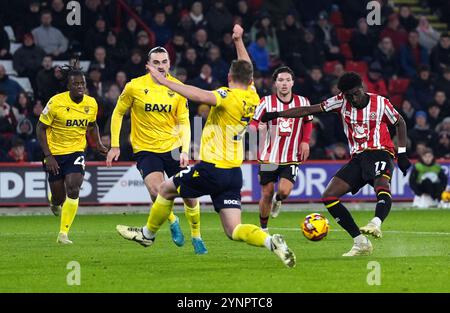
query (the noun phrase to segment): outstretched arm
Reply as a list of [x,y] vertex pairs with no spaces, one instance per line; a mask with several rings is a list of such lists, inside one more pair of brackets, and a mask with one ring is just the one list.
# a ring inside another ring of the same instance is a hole
[[316,105],[293,108],[284,111],[276,112],[266,112],[262,118],[261,119],[262,122],[267,122],[271,120],[275,119],[279,117],[290,118],[298,118],[303,117],[308,115],[312,115],[324,112],[323,108],[321,104],[314,104]]
[[234,25],[232,38],[233,38],[236,49],[238,60],[243,60],[248,62],[252,64],[250,57],[246,49],[242,38],[244,31],[242,27],[238,24],[237,24],[235,25]]

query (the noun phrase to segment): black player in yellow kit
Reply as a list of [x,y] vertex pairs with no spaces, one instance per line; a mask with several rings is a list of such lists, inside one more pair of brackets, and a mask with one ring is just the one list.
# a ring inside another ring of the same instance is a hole
[[[191,135],[187,99],[170,89],[157,83],[151,78],[150,73],[129,81],[122,93],[113,112],[111,123],[111,149],[107,157],[107,165],[111,166],[112,160],[117,160],[120,154],[119,143],[119,137],[123,115],[130,109],[131,113],[131,129],[130,140],[132,145],[135,161],[153,202],[155,201],[161,184],[164,180],[164,172],[170,178],[187,166],[189,161],[189,152]],[[207,250],[201,237],[200,230],[200,212],[198,200],[194,198],[184,199],[185,215],[190,225],[191,231],[192,243],[196,254],[206,254]],[[163,47],[155,47],[148,53],[148,64],[166,76],[170,81],[181,83],[169,74],[170,62],[168,52]],[[184,242],[184,237],[179,224],[179,218],[172,213],[168,217],[172,239],[177,246],[182,246]]]
[[215,211],[219,213],[225,234],[231,239],[237,241],[243,241],[251,245],[259,247],[265,247],[276,254],[287,267],[295,267],[295,255],[288,247],[281,235],[275,234],[271,236],[263,231],[256,225],[241,223],[241,190],[243,182],[241,167],[243,159],[243,139],[246,129],[252,118],[260,100],[252,83],[253,77],[253,68],[242,39],[243,29],[239,25],[235,25],[233,31],[233,37],[237,52],[238,60],[232,62],[228,75],[229,87],[223,87],[213,91],[203,90],[193,86],[185,85],[173,81],[164,76],[161,72],[150,66],[148,68],[155,81],[196,102],[208,104],[212,107],[202,134],[200,151],[201,157],[201,162],[192,167],[182,171],[161,185],[157,198],[152,207],[147,223],[144,227],[132,227],[118,224],[116,228],[120,235],[126,239],[135,241],[144,246],[152,245],[160,227],[166,220],[173,208],[175,197],[192,198],[210,194]]
[[67,87],[69,91],[57,94],[50,99],[42,112],[37,125],[37,137],[44,154],[43,167],[48,173],[48,177],[51,193],[50,204],[54,215],[61,215],[60,231],[57,238],[57,242],[63,244],[71,244],[68,234],[78,208],[79,200],[79,192],[83,181],[85,164],[86,133],[89,132],[95,141],[97,150],[105,156],[109,150],[102,145],[96,120],[98,107],[95,99],[85,94],[86,82],[83,72],[70,67],[63,72],[67,77]]

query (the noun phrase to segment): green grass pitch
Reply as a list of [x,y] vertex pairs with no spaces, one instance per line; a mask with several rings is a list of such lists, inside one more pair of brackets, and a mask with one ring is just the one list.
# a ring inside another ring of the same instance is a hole
[[[352,242],[349,236],[326,214],[331,224],[331,230],[327,238],[319,242],[309,242],[300,232],[299,221],[310,212],[282,212],[277,219],[271,219],[269,226],[272,233],[280,232],[297,255],[297,266],[293,269],[286,268],[278,258],[266,249],[253,247],[227,239],[223,233],[218,215],[214,213],[202,213],[202,235],[209,250],[207,255],[195,256],[189,239],[188,226],[183,214],[178,213],[187,240],[185,246],[178,248],[171,241],[168,226],[164,224],[153,247],[144,248],[133,242],[122,239],[115,231],[115,224],[144,225],[147,216],[141,214],[121,215],[87,215],[77,216],[69,236],[75,243],[71,246],[59,246],[55,242],[60,219],[52,216],[36,216],[0,217],[0,292],[236,292],[416,292],[450,292],[450,211],[440,210],[424,211],[404,210],[392,212],[383,227],[384,237],[379,240],[371,239],[374,246],[374,254],[366,257],[342,258],[342,254],[351,248]],[[67,286],[66,277],[71,270],[65,267],[71,260],[80,263],[80,286]],[[367,280],[374,268],[368,265],[372,261],[377,261],[380,267],[379,285],[368,285]],[[359,225],[365,224],[373,215],[372,211],[353,211],[355,219]],[[256,212],[243,213],[243,222],[258,224],[258,216]]]

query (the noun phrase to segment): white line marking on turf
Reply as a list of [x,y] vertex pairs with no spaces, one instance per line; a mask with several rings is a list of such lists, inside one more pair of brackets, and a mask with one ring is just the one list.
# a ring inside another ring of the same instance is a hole
[[[450,234],[450,232],[425,232],[405,231],[394,231],[396,230],[388,231],[384,231],[383,229],[383,233],[393,233],[406,234],[425,235],[438,235],[449,236]],[[287,231],[299,231],[299,228],[293,228],[275,227],[271,227],[270,229],[282,230]],[[344,232],[344,230],[335,230],[333,229],[329,231],[336,232]]]

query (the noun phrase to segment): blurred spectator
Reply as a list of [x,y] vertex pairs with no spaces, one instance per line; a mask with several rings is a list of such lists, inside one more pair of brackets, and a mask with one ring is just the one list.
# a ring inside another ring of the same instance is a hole
[[219,44],[220,49],[223,57],[226,62],[229,63],[236,58],[236,54],[234,45],[231,34],[227,32],[223,34],[222,39],[222,40]]
[[260,17],[256,22],[251,28],[250,32],[251,36],[251,41],[256,43],[257,37],[261,33],[265,35],[266,41],[266,48],[268,52],[270,57],[274,59],[278,59],[280,55],[278,40],[275,28],[272,24],[270,17],[267,13],[262,13]]
[[111,84],[108,89],[104,96],[99,104],[99,109],[97,119],[98,126],[101,134],[109,132],[109,129],[105,129],[105,126],[109,117],[112,113],[115,107],[119,97],[121,93],[119,86],[115,84]]
[[133,47],[137,41],[137,34],[138,32],[136,20],[132,18],[131,18],[127,21],[125,29],[123,29],[119,35],[119,39],[118,41],[123,43],[126,47]]
[[272,94],[272,91],[269,85],[268,87],[263,76],[260,72],[256,70],[254,73],[254,78],[253,76],[255,87],[259,96],[262,97]]
[[189,13],[189,16],[192,21],[195,28],[197,29],[201,28],[205,28],[207,26],[207,22],[203,13],[203,6],[202,2],[198,1],[194,1],[196,2],[193,2]]
[[415,195],[413,206],[421,208],[427,208],[431,206],[437,206],[439,200],[440,200],[442,192],[444,191],[447,185],[448,178],[442,167],[435,160],[434,154],[431,149],[427,149],[420,157],[417,163],[414,164],[409,179],[409,184]]
[[399,65],[399,56],[394,47],[391,38],[385,36],[380,42],[375,50],[374,55],[374,60],[380,64],[382,73],[384,79],[387,80],[398,75],[400,66]]
[[306,72],[316,66],[320,67],[324,64],[325,58],[325,49],[324,45],[315,39],[314,32],[310,29],[305,29],[303,41],[300,41],[297,45],[296,51],[294,55],[293,65],[293,69],[297,76],[301,76],[302,77],[306,76]]
[[113,31],[109,31],[107,36],[106,39],[106,44],[105,48],[109,57],[110,61],[114,64],[123,64],[126,60],[128,56],[128,50],[127,46],[125,46],[123,42],[119,42],[116,35]]
[[317,23],[314,27],[315,31],[315,37],[317,41],[323,44],[325,48],[325,56],[327,60],[338,60],[343,63],[345,59],[340,52],[339,43],[337,36],[335,27],[328,21],[328,16],[327,12],[323,11],[319,14]]
[[403,74],[411,78],[416,77],[419,65],[429,65],[428,54],[426,48],[419,44],[419,35],[417,31],[411,31],[408,35],[408,43],[401,47],[400,52],[400,61],[401,67]]
[[243,23],[242,25],[245,30],[249,30],[253,24],[254,22],[254,18],[251,12],[250,12],[248,4],[246,0],[238,0],[236,4],[236,11],[235,15],[241,18],[241,19]]
[[443,117],[448,116],[450,116],[450,104],[448,100],[444,91],[438,90],[437,90],[434,95],[433,100],[432,102],[428,104],[428,106],[432,106],[434,105],[439,107],[441,116]]
[[437,149],[436,150],[436,154],[438,158],[444,158],[449,159],[450,157],[450,132],[445,132],[445,131],[439,133]]
[[140,50],[142,55],[146,55],[151,48],[150,44],[150,40],[148,35],[146,31],[142,30],[137,34],[137,42],[135,46],[135,49]]
[[347,145],[343,143],[339,142],[334,144],[327,149],[327,153],[330,159],[335,160],[346,160],[350,159],[350,154],[349,154]]
[[35,44],[40,47],[47,53],[58,59],[63,59],[67,57],[65,53],[68,48],[68,41],[60,31],[51,25],[52,21],[52,16],[50,11],[44,10],[41,14],[41,26],[38,27],[32,30]]
[[102,80],[105,81],[111,81],[115,78],[116,68],[115,64],[108,59],[107,53],[105,48],[101,46],[100,46],[95,49],[93,62],[91,62],[90,67],[97,67],[100,71],[102,75]]
[[227,76],[228,78],[229,66],[221,57],[221,53],[220,49],[216,46],[213,46],[209,49],[208,54],[207,62],[211,67],[213,76],[218,79],[218,80],[222,85],[226,85],[228,81]]
[[30,116],[32,113],[32,104],[29,96],[24,92],[20,92],[17,97],[17,99],[13,107],[12,107],[14,115],[16,120],[19,121]]
[[186,69],[187,73],[188,80],[189,80],[193,79],[199,75],[201,66],[202,64],[200,60],[198,58],[196,50],[194,48],[190,47],[191,48],[186,49],[184,56],[182,60],[179,65],[180,66]]
[[187,72],[184,68],[180,67],[178,67],[174,73],[175,76],[180,82],[185,83],[187,82]]
[[194,24],[191,18],[190,18],[189,14],[183,14],[182,12],[179,22],[178,22],[176,31],[182,34],[182,35],[185,39],[187,43],[191,43],[192,35],[195,30]]
[[29,161],[25,150],[24,142],[22,139],[18,138],[13,138],[11,147],[7,153],[3,155],[0,155],[0,161],[3,162],[17,162],[17,163]]
[[301,86],[300,90],[302,91],[301,94],[306,97],[310,100],[311,104],[319,103],[326,99],[326,95],[328,94],[329,89],[329,85],[324,76],[320,67],[313,67],[309,75]]
[[429,125],[427,121],[427,113],[423,111],[417,111],[415,115],[416,124],[415,124],[414,128],[408,131],[408,135],[412,142],[413,151],[418,142],[423,142],[429,147],[434,147],[436,142],[437,136],[434,130],[430,129]]
[[437,90],[441,90],[444,91],[448,99],[449,97],[450,99],[450,67],[448,67],[444,69],[443,73],[436,82],[435,85]]
[[172,31],[168,25],[166,23],[166,17],[164,11],[157,11],[154,16],[153,23],[151,24],[151,28],[155,35],[155,46],[163,46],[169,41],[172,36]]
[[6,102],[10,103],[14,103],[17,96],[19,92],[23,91],[22,87],[14,80],[10,79],[8,75],[6,74],[6,70],[4,66],[0,63],[0,89],[2,89],[7,95],[7,97]]
[[428,122],[429,124],[431,129],[435,129],[438,124],[442,121],[441,109],[440,108],[437,104],[431,104],[428,108]]
[[103,16],[99,15],[95,23],[95,27],[90,29],[87,33],[85,37],[84,50],[87,58],[92,59],[94,55],[95,48],[99,46],[106,46],[107,42],[108,30],[106,22]]
[[325,158],[326,156],[325,150],[317,145],[317,133],[313,128],[313,131],[312,131],[309,143],[310,148],[310,152],[309,159],[312,160],[320,160]]
[[295,61],[300,59],[300,55],[298,50],[300,43],[304,37],[303,29],[293,13],[289,13],[285,18],[277,35],[279,44],[280,52],[280,56],[283,61],[293,69]]
[[90,96],[94,97],[98,103],[103,96],[104,90],[104,86],[102,74],[100,66],[93,64],[95,65],[91,65],[88,72],[87,89]]
[[233,26],[233,18],[227,7],[225,5],[225,0],[213,0],[213,3],[206,15],[206,19],[209,27],[210,32],[210,38],[214,39],[219,38],[226,32],[231,30]]
[[0,59],[11,59],[10,48],[10,40],[8,35],[4,29],[2,21],[0,19]]
[[123,71],[118,71],[116,74],[115,79],[115,83],[119,88],[122,91],[125,87],[126,84],[128,80],[127,79],[127,74]]
[[127,61],[123,67],[123,70],[126,74],[129,79],[132,79],[143,75],[146,73],[145,68],[145,60],[143,60],[140,50],[135,49],[131,51],[130,59]]
[[13,65],[15,69],[19,76],[24,76],[29,78],[34,88],[35,86],[35,79],[38,71],[41,65],[45,52],[39,47],[34,44],[33,36],[29,33],[24,35],[23,44],[14,54],[13,59]]
[[5,137],[9,138],[13,135],[15,131],[15,127],[17,123],[13,112],[11,106],[7,103],[6,98],[7,100],[7,96],[6,92],[0,89],[0,135],[7,136]]
[[33,126],[33,136],[36,137],[36,126],[41,114],[43,109],[43,105],[41,100],[39,99],[37,99],[34,104],[32,110],[32,114],[28,115],[28,119],[29,119]]
[[349,44],[351,48],[354,60],[360,60],[368,62],[372,60],[373,55],[376,45],[377,41],[375,37],[369,30],[368,25],[365,18],[358,19],[357,31],[353,33],[351,38]]
[[436,127],[436,131],[439,133],[444,132],[449,132],[450,134],[450,117],[445,117],[443,121]]
[[210,65],[208,64],[204,64],[201,66],[201,70],[199,76],[190,81],[189,85],[190,84],[202,89],[209,90],[213,90],[219,88],[221,85],[219,81],[214,77],[212,75],[212,70]]
[[270,65],[269,52],[267,48],[267,44],[266,35],[263,33],[257,33],[256,40],[251,43],[248,47],[248,52],[255,64],[255,68],[259,71],[264,74],[268,74],[270,69]]
[[171,64],[171,66],[176,66],[180,63],[185,50],[187,49],[188,45],[182,33],[178,32],[176,32],[173,37],[165,46],[165,47],[168,52]]
[[262,10],[268,12],[275,22],[276,21],[282,21],[283,17],[293,8],[294,8],[294,4],[292,0],[265,0],[264,2],[263,0]]
[[377,62],[372,62],[369,67],[367,75],[363,75],[363,81],[369,93],[373,93],[381,95],[386,97],[388,94],[386,85],[384,80],[382,76],[382,69],[379,63]]
[[338,80],[345,72],[345,71],[344,67],[342,63],[336,63],[334,67],[333,71],[330,76],[332,80]]
[[418,21],[413,15],[409,6],[405,5],[401,5],[400,7],[399,14],[399,21],[402,27],[408,32],[412,31],[412,30],[416,29],[417,25],[418,25]]
[[40,11],[41,7],[40,6],[41,4],[39,0],[32,0],[34,1],[29,1],[28,10],[19,15],[19,20],[17,24],[18,26],[18,32],[22,34],[28,33],[29,32],[40,25]]
[[409,101],[405,99],[405,101],[404,99],[401,106],[401,110],[399,112],[402,116],[404,119],[407,126],[407,129],[410,129],[414,127],[415,123],[415,115],[416,111],[415,109]]
[[174,30],[175,29],[179,19],[178,16],[177,12],[175,10],[174,3],[173,3],[170,1],[166,1],[163,10],[165,14],[166,20],[166,25],[168,25],[171,30]]
[[433,47],[435,47],[440,37],[440,33],[437,31],[430,25],[428,20],[426,16],[421,16],[419,19],[419,24],[416,29],[419,35],[419,44],[427,49],[427,52],[430,53]]
[[430,71],[428,66],[421,66],[418,70],[418,77],[413,80],[410,84],[406,93],[406,97],[413,105],[416,109],[420,110],[424,109],[427,104],[432,101],[435,88],[432,80]]
[[54,95],[56,94],[60,87],[60,83],[55,75],[55,70],[53,67],[53,59],[51,55],[48,55],[43,58],[42,63],[42,69],[38,72],[36,76],[37,96],[45,103]]
[[446,68],[450,68],[450,34],[446,33],[443,33],[440,38],[438,44],[433,48],[430,56],[431,64],[433,71],[440,73],[444,71]]
[[386,26],[382,31],[380,35],[380,39],[382,39],[386,37],[390,38],[394,46],[395,50],[399,51],[400,47],[408,42],[408,34],[405,30],[400,24],[398,16],[394,13],[389,16],[387,25]]
[[56,28],[60,30],[66,37],[66,38],[70,38],[71,33],[70,28],[72,28],[68,25],[67,20],[67,16],[68,12],[65,5],[63,0],[52,0],[51,3],[52,25]]
[[193,48],[196,50],[197,54],[198,57],[201,62],[205,61],[207,56],[208,50],[211,48],[212,44],[208,39],[208,34],[206,30],[202,28],[200,28],[195,32]]

